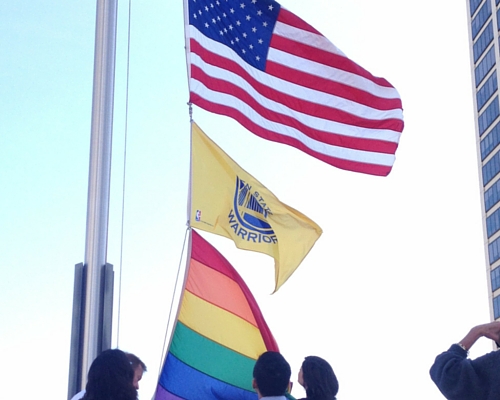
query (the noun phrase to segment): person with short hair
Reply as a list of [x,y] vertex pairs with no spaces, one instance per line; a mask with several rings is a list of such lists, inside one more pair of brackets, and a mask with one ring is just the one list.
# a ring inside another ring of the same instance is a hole
[[306,391],[306,398],[300,400],[335,400],[338,392],[339,386],[337,378],[330,364],[325,360],[316,356],[309,356],[304,359],[298,375],[298,383],[303,386]]
[[279,352],[268,351],[260,355],[260,356],[257,360],[253,370],[253,376],[252,387],[256,390],[259,399],[274,400],[286,400],[285,394],[290,382],[291,370],[290,366],[283,356]]
[[500,343],[500,321],[496,321],[473,327],[461,341],[453,345],[446,351],[437,356],[430,370],[430,377],[447,400],[500,400],[500,351],[493,351],[473,360],[468,359],[468,351],[481,336],[494,340],[497,344]]
[[138,391],[139,387],[139,382],[142,378],[144,372],[147,372],[147,368],[144,362],[141,360],[135,355],[131,353],[126,353],[127,356],[134,371],[134,375],[133,384],[134,386]]

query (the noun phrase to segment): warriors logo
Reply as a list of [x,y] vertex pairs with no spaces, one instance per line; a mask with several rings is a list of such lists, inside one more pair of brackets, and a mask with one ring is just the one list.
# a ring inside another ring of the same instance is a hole
[[252,187],[237,176],[233,204],[233,208],[228,216],[230,226],[238,236],[247,241],[251,241],[255,243],[277,243],[277,239],[271,226],[267,221],[267,217],[273,213],[266,203],[264,198],[257,192],[252,192]]

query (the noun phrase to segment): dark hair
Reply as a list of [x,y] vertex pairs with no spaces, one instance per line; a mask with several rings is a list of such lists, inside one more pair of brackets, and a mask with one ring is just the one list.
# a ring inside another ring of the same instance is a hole
[[94,361],[89,369],[88,378],[85,395],[83,399],[88,400],[137,400],[137,391],[133,385],[134,371],[126,354],[122,351],[117,349],[103,351]]
[[253,374],[258,390],[262,396],[281,396],[285,394],[290,381],[291,369],[289,364],[280,353],[269,351],[262,354],[257,360],[253,370]]
[[321,358],[316,356],[307,356],[302,364],[302,375],[307,396],[307,399],[318,400],[333,400],[338,392],[339,386],[338,381],[332,368],[328,362]]
[[144,362],[135,355],[131,353],[125,353],[129,360],[131,365],[134,370],[139,366],[141,366],[143,371],[146,372],[147,372],[147,368]]

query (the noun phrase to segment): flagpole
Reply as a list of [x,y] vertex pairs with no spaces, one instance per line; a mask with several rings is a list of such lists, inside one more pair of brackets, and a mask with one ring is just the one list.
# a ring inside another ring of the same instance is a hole
[[112,140],[116,42],[117,12],[117,0],[97,0],[95,57],[94,68],[94,79],[89,180],[85,264],[87,268],[87,281],[83,351],[83,371],[85,375],[92,362],[101,350],[99,345],[100,283],[101,268],[106,264],[109,208]]
[[[84,388],[89,367],[100,352],[111,347],[113,275],[112,266],[106,263],[109,211],[112,140],[116,42],[117,16],[117,0],[97,0],[96,15],[93,92],[92,107],[91,134],[89,172],[85,256],[83,268],[83,276],[80,288],[82,293],[81,299],[74,298],[74,305],[80,299],[80,315],[73,315],[72,343],[70,366],[69,396]],[[75,294],[77,284],[75,279]]]

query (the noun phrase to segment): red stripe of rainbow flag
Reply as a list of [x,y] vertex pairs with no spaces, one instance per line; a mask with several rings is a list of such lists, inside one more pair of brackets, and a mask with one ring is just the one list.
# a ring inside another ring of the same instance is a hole
[[256,400],[257,396],[252,387],[252,373],[255,362],[259,355],[268,350],[280,351],[264,319],[252,294],[243,280],[227,260],[195,231],[191,229],[191,253],[185,285],[174,332],[157,388],[155,400],[200,399],[208,400],[233,399]]

